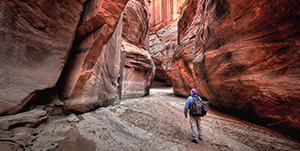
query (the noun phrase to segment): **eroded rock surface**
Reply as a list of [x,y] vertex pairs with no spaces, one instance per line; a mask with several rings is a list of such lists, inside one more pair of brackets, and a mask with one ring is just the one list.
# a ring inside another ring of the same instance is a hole
[[189,96],[191,88],[196,88],[198,91],[198,95],[205,99],[206,99],[206,95],[203,95],[203,92],[201,88],[201,84],[198,81],[194,71],[193,64],[195,56],[196,50],[196,40],[195,38],[199,28],[199,26],[202,20],[196,18],[195,16],[197,11],[198,5],[201,6],[204,2],[203,0],[201,4],[199,0],[192,0],[186,2],[182,9],[180,19],[178,23],[178,48],[175,52],[172,62],[172,67],[171,71],[172,75],[172,82],[175,94],[179,96]]
[[12,115],[4,116],[0,117],[0,128],[3,130],[8,130],[17,127],[21,126],[30,127],[35,127],[42,123],[43,122],[47,121],[49,117],[46,111],[42,109],[37,108],[29,111],[14,115]]
[[128,0],[108,1],[101,1],[95,0],[89,2],[85,7],[76,35],[70,58],[63,72],[58,85],[60,89],[60,95],[61,99],[69,99],[65,109],[84,112],[99,106],[107,106],[111,101],[116,99],[118,90],[117,88],[118,84],[120,54],[120,43],[119,39],[121,32],[120,16]]
[[54,87],[66,62],[75,35],[75,31],[78,24],[85,0],[72,0],[60,2],[43,0],[39,1],[21,1],[14,0],[10,1],[0,1],[0,48],[1,46],[0,57],[0,115],[14,114],[27,109],[33,104],[31,101],[43,90]]
[[209,99],[214,106],[243,118],[251,120],[286,132],[299,133],[300,129],[299,125],[300,95],[300,82],[299,78],[300,74],[299,27],[299,9],[300,3],[297,1],[276,1],[276,3],[269,1],[247,1],[223,0],[209,1],[196,0],[187,2],[185,7],[190,9],[183,8],[181,18],[178,24],[179,38],[179,45],[178,53],[175,57],[172,71],[174,79],[173,81],[174,91],[177,95],[181,95],[186,96],[191,88],[199,88],[201,96]]
[[118,98],[131,97],[141,97],[147,95],[150,87],[153,80],[155,67],[148,51],[148,5],[143,1],[128,1],[100,2],[94,1],[86,6],[86,8],[82,19],[82,23],[78,28],[75,42],[73,46],[73,55],[64,71],[60,81],[61,89],[60,97],[68,99],[66,108],[73,111],[84,112],[100,106],[107,106],[111,104]]
[[155,66],[155,65],[151,57],[149,52],[142,49],[138,48],[134,45],[125,41],[123,41],[122,46],[122,58],[124,58],[122,62],[123,68],[122,75],[121,88],[120,93],[121,98],[141,97],[149,94],[149,90],[151,86],[151,84],[154,78]]
[[150,15],[149,26],[151,32],[155,32],[166,26],[167,26],[172,23],[172,22],[178,18],[181,12],[181,9],[185,1],[186,0],[152,0],[148,2],[151,2],[149,10]]
[[122,68],[120,72],[121,76],[120,83],[120,98],[124,98],[141,97],[149,94],[149,90],[152,82],[154,78],[155,69],[155,65],[153,61],[149,52],[149,39],[148,22],[149,18],[148,13],[148,3],[143,0],[136,1],[130,0],[124,10],[122,24],[122,48],[121,68]]
[[165,81],[168,85],[172,85],[171,78],[171,65],[172,59],[174,52],[177,48],[177,24],[179,16],[181,12],[182,7],[185,1],[183,0],[178,1],[170,0],[153,0],[151,2],[150,9],[149,32],[150,30],[149,41],[150,52],[155,64],[156,68],[155,75],[155,80]]
[[168,85],[172,85],[171,78],[171,64],[174,53],[177,48],[178,44],[177,43],[177,25],[178,19],[174,20],[171,24],[160,29],[159,31],[150,33],[149,40],[149,42],[150,52],[156,67],[155,75],[155,79],[158,80],[165,81]]
[[[107,106],[113,103],[116,99],[121,98],[126,95],[130,96],[141,97],[149,94],[149,89],[154,76],[155,66],[149,54],[148,9],[148,2],[144,1],[131,1],[127,4],[128,0],[106,1],[101,0],[83,1],[74,1],[60,3],[54,2],[52,3],[44,1],[36,2],[23,2],[15,1],[1,2],[1,28],[3,40],[1,44],[3,51],[1,51],[1,69],[0,84],[1,100],[0,115],[13,114],[32,108],[35,104],[43,104],[55,101],[64,100],[58,104],[65,106],[65,110],[81,112],[85,112],[100,106]],[[122,54],[126,55],[123,59]]]

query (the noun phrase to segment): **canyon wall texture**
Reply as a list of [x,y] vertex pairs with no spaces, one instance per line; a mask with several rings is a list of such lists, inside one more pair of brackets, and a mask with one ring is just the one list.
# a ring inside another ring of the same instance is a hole
[[114,1],[114,5],[109,1],[96,1],[86,6],[82,19],[82,23],[78,28],[72,52],[75,52],[64,71],[63,75],[60,82],[62,87],[60,97],[68,99],[66,109],[71,111],[82,112],[88,111],[100,106],[106,106],[110,105],[116,100],[120,98],[137,97],[141,97],[149,94],[149,89],[152,81],[155,68],[154,64],[147,49],[148,45],[148,12],[146,3],[143,1]]
[[[198,89],[198,95],[202,97],[202,98],[206,98],[206,95],[201,94],[204,92],[201,88],[194,71],[193,66],[194,59],[196,50],[196,40],[195,38],[198,31],[199,25],[202,20],[198,19],[195,19],[196,12],[198,7],[199,0],[186,1],[186,2],[182,9],[180,19],[178,23],[178,49],[174,52],[174,56],[173,56],[171,73],[173,88],[174,93],[179,96],[186,96],[190,95],[190,89],[194,88]],[[202,5],[200,4],[199,8]]]
[[[128,1],[126,0],[109,1],[97,0],[93,0],[86,4],[77,31],[70,57],[59,81],[58,85],[60,98],[63,99],[68,99],[66,107],[67,110],[72,110],[80,112],[84,112],[99,106],[105,106],[113,100],[117,99],[117,92],[119,68],[120,64],[120,43],[119,39],[121,32],[121,22],[118,29],[117,27],[121,14]],[[111,38],[114,33],[115,37]]]
[[178,46],[177,43],[177,25],[178,19],[174,20],[171,24],[160,29],[159,31],[150,33],[149,40],[149,46],[151,55],[156,67],[155,76],[155,80],[158,80],[163,81],[168,85],[172,85],[171,78],[171,64],[174,53]]
[[108,106],[118,99],[144,96],[149,94],[150,87],[155,75],[157,79],[162,80],[174,87],[173,92],[179,96],[188,96],[191,88],[197,88],[201,97],[210,101],[212,105],[230,114],[286,132],[300,132],[300,106],[300,51],[299,47],[300,27],[300,2],[296,1],[248,0],[186,0],[155,0],[151,1],[137,0],[91,0],[45,1],[21,1],[0,1],[0,64],[0,116],[17,113],[31,108],[36,104],[42,104],[45,99],[54,98],[57,94],[59,99],[64,101],[66,110],[78,112],[85,112],[100,106]]
[[148,2],[151,2],[149,10],[150,16],[149,23],[149,27],[151,32],[160,30],[162,28],[169,25],[171,23],[179,17],[181,12],[181,8],[183,5],[185,1],[186,0],[152,0]]
[[0,8],[0,58],[0,115],[13,114],[30,108],[33,104],[32,100],[34,100],[41,91],[54,87],[67,60],[69,53],[80,17],[82,11],[84,6],[85,0],[53,1],[44,0],[36,1],[21,1],[14,0],[10,1],[0,1]]
[[153,61],[149,52],[149,41],[148,22],[149,18],[148,11],[148,2],[141,0],[130,0],[126,6],[123,13],[122,28],[122,40],[121,51],[122,55],[120,76],[121,74],[120,83],[120,98],[124,98],[141,97],[149,94],[149,90],[152,82],[154,78],[155,70],[155,65]]
[[108,0],[92,0],[85,2],[84,0],[78,1],[73,0],[64,2],[32,1],[21,2],[19,1],[9,1],[0,3],[1,32],[0,37],[4,40],[0,42],[1,49],[0,98],[0,115],[14,114],[31,108],[36,104],[48,103],[58,98],[64,102],[64,110],[74,112],[85,112],[101,106],[107,106],[113,103],[116,99],[130,97],[141,97],[149,94],[149,89],[154,76],[155,66],[149,52],[148,13],[148,2],[142,1],[138,1],[118,0],[114,1]]
[[177,48],[177,25],[178,19],[180,15],[182,7],[185,1],[186,0],[153,0],[150,5],[150,9],[149,32],[150,30],[149,41],[150,52],[155,64],[156,68],[155,75],[155,80],[165,81],[164,82],[169,85],[172,85],[171,76],[171,65],[172,59],[174,52]]
[[182,11],[181,17],[178,26],[178,31],[179,49],[176,50],[172,67],[174,92],[178,95],[187,96],[190,89],[195,87],[201,91],[199,95],[208,99],[214,106],[227,112],[252,121],[258,123],[277,129],[281,131],[294,133],[300,131],[299,121],[300,101],[300,51],[299,47],[300,29],[299,23],[300,7],[299,1],[246,0],[242,1],[232,0],[192,0],[187,2]]

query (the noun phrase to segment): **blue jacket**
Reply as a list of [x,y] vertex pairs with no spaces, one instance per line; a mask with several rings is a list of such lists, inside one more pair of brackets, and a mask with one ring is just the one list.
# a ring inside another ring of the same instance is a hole
[[[189,96],[187,99],[185,106],[184,111],[185,116],[187,116],[187,112],[189,108],[189,106],[193,99],[193,96]],[[202,99],[198,96],[196,95],[194,96],[198,97],[201,102],[202,102]],[[191,113],[190,114],[191,116]]]

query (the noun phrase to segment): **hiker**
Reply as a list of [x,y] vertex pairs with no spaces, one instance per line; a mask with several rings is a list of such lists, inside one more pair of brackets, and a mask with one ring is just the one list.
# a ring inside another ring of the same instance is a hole
[[201,116],[199,115],[193,115],[191,111],[190,105],[192,102],[194,97],[198,97],[202,104],[202,99],[198,96],[197,95],[197,91],[196,89],[192,89],[190,93],[192,95],[187,98],[187,99],[184,110],[185,117],[187,120],[187,112],[189,108],[189,115],[190,119],[189,119],[193,136],[192,142],[196,142],[194,143],[199,144],[199,139],[201,140],[203,139],[202,128],[200,123],[201,121]]

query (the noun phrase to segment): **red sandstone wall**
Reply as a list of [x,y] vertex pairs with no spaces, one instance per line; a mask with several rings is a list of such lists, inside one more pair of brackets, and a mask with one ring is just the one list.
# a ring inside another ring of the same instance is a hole
[[123,12],[122,29],[122,46],[121,44],[122,52],[121,64],[120,79],[120,98],[126,98],[141,97],[149,94],[150,87],[154,77],[155,65],[150,55],[149,50],[149,38],[148,23],[149,19],[148,12],[148,3],[143,0],[130,0],[126,6]]
[[[29,109],[36,104],[48,103],[54,99],[57,99],[57,92],[60,99],[66,102],[65,109],[73,111],[84,112],[100,106],[106,106],[113,103],[120,95],[127,96],[133,95],[139,97],[149,94],[149,90],[153,79],[155,67],[148,51],[149,50],[148,37],[148,21],[149,19],[147,2],[142,1],[132,1],[127,5],[128,0],[93,0],[89,1],[85,4],[85,0],[73,0],[61,2],[51,1],[29,1],[23,2],[12,0],[12,1],[0,1],[0,35],[1,39],[0,43],[1,49],[0,54],[0,115],[13,114]],[[126,56],[122,61],[121,52],[125,52]]]
[[180,16],[181,10],[185,0],[153,0],[151,2],[149,11],[150,13],[149,28],[150,32],[149,39],[149,49],[156,66],[155,77],[156,80],[160,80],[165,82],[169,85],[172,85],[171,79],[170,74],[171,76],[171,66],[172,58],[174,53],[177,48],[177,27],[178,17]]
[[191,88],[196,88],[200,90],[199,96],[208,98],[212,105],[222,110],[240,117],[246,119],[283,131],[293,133],[299,133],[300,129],[299,123],[300,103],[299,105],[300,95],[300,58],[299,45],[300,40],[299,1],[288,1],[280,0],[276,1],[264,0],[245,0],[241,1],[235,0],[192,0],[184,6],[180,20],[178,24],[179,46],[178,52],[174,58],[172,64],[172,80],[174,88],[174,92],[178,95],[187,96]]
[[86,0],[51,1],[46,0],[30,1],[20,1],[16,0],[6,1],[1,0],[0,3],[0,74],[0,115],[13,114],[30,108],[34,103],[33,101],[41,91],[54,87],[66,62],[72,45],[76,29]]
[[152,0],[149,8],[150,18],[149,22],[149,26],[150,32],[159,30],[161,28],[168,25],[169,24],[178,18],[180,14],[181,8],[183,5],[185,1],[186,0]]

